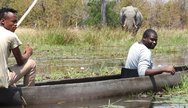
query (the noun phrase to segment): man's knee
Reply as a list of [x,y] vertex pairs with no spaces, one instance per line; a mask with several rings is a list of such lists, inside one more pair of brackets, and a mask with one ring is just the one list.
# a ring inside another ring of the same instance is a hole
[[36,67],[36,61],[32,59],[29,59],[28,62],[31,67],[34,68]]
[[[28,70],[26,73],[30,75],[34,75],[32,76],[34,77],[36,73],[36,64],[35,60],[31,59],[29,59],[26,64],[27,66],[26,65],[26,70]],[[25,69],[24,68],[24,70],[25,70]]]

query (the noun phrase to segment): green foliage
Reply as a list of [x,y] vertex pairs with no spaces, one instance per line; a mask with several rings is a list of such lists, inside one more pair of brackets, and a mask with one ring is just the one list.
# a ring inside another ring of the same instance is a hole
[[66,0],[62,3],[60,3],[61,5],[60,4],[61,9],[60,9],[61,11],[60,16],[61,14],[60,18],[61,16],[61,22],[62,20],[61,24],[65,26],[76,26],[83,21],[81,20],[84,19],[85,15],[86,16],[84,8],[85,8],[85,7],[80,0]]
[[46,28],[53,27],[58,27],[60,23],[60,8],[61,8],[58,1],[56,0],[41,0],[41,1],[37,3],[37,4],[33,10],[28,17],[29,17],[26,23],[29,25],[31,25],[35,27],[39,27],[41,28],[48,27]]
[[[17,10],[18,12],[18,16],[19,18],[23,15],[21,14],[25,14],[24,13],[29,6],[32,2],[33,1],[25,0],[8,0],[6,3],[6,7],[11,7]],[[23,3],[23,5],[19,5],[22,3]],[[4,0],[4,2],[5,2],[5,1]],[[9,1],[9,2],[8,3],[8,1]]]
[[[86,21],[86,24],[92,26],[100,26],[101,24],[101,1],[95,0],[91,0],[88,4],[89,8],[88,10],[89,16]],[[114,7],[115,9],[116,2],[107,2],[106,10],[107,24],[110,27],[117,27],[119,24],[119,14],[118,16],[119,12],[115,12]]]
[[74,43],[77,39],[74,35],[72,35],[68,32],[64,31],[64,32],[55,31],[51,31],[51,32],[46,33],[44,37],[42,39],[44,44],[55,45],[63,45],[70,44]]
[[13,0],[1,0],[0,2],[0,6],[5,7],[9,7],[9,3]]
[[64,43],[64,35],[63,34],[55,33],[51,33],[47,35],[45,41],[47,44],[54,45],[52,44],[57,45],[63,45]]
[[101,38],[104,38],[100,36],[100,33],[96,33],[98,34],[92,32],[88,32],[87,36],[86,34],[85,37],[84,36],[83,40],[84,43],[88,43],[88,44],[96,46],[96,45],[100,45],[102,43],[103,39]]
[[[87,25],[90,26],[101,27],[101,0],[38,0],[37,4],[34,7],[27,17],[26,17],[21,25],[29,27],[45,28],[70,27],[68,26],[74,27]],[[156,0],[156,4],[151,4],[146,0],[122,0],[118,2],[113,1],[109,0],[106,0],[107,5],[106,8],[106,20],[107,26],[112,27],[116,27],[120,26],[119,21],[119,12],[121,8],[126,6],[128,5],[132,5],[138,8],[141,12],[143,14],[144,20],[142,27],[156,27],[161,28],[159,27],[174,28],[182,28],[187,25],[187,10],[185,10],[186,5],[180,5],[181,0],[172,0],[166,3],[162,3],[161,0]],[[19,11],[18,12],[18,17],[20,18],[24,13],[30,5],[32,2],[32,0],[1,0],[0,5],[0,7],[10,7],[14,8]]]
[[[34,7],[27,17],[25,18],[24,22],[23,22],[25,26],[36,27],[44,28],[45,27],[49,28],[50,27],[58,27],[63,25],[64,17],[63,15],[68,15],[63,13],[65,12],[62,10],[66,10],[70,11],[69,13],[71,16],[71,8],[74,8],[69,6],[69,10],[67,5],[65,3],[69,4],[70,0],[62,4],[62,0],[38,0],[37,4]],[[9,2],[8,6],[17,9],[18,11],[19,16],[22,16],[26,10],[30,5],[33,2],[30,0],[19,0],[12,2],[14,1]],[[65,4],[67,7],[63,7]],[[65,16],[66,18],[68,16]],[[23,3],[20,3],[21,2]]]
[[[45,31],[39,34],[32,34],[35,35],[41,35],[36,38],[38,39],[34,38],[30,39],[31,42],[32,40],[32,43],[36,43],[37,42],[39,44],[55,45],[66,45],[75,43],[77,40],[78,39],[76,35],[66,30],[61,30],[63,31],[57,30],[43,30]],[[22,36],[22,39],[28,40],[28,37],[30,36]]]
[[91,0],[88,4],[89,8],[88,9],[89,16],[86,21],[86,24],[91,26],[92,25],[99,25],[101,21],[101,5],[100,1],[95,0]]
[[114,8],[116,4],[116,2],[111,2],[107,3],[107,25],[111,27],[118,27],[120,25],[119,20],[119,12],[115,12]]

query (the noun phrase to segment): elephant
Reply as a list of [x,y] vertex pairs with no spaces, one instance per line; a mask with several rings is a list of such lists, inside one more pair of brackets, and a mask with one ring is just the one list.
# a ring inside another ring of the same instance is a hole
[[143,20],[143,17],[141,13],[138,9],[138,8],[131,6],[125,6],[127,7],[123,7],[120,11],[120,21],[122,28],[123,29],[124,29],[129,32],[133,34],[134,37],[137,33],[137,32],[142,24]]

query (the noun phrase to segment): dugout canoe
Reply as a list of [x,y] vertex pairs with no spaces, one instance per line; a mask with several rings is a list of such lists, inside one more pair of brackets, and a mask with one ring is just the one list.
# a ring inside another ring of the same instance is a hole
[[182,74],[185,73],[184,71],[182,72],[178,72],[174,75],[168,74],[163,74],[152,76],[137,77],[129,78],[121,78],[119,74],[117,75],[104,76],[98,77],[94,77],[75,79],[52,81],[37,83],[36,86],[30,87],[20,87],[5,89],[0,89],[0,105],[12,105],[27,104],[29,105],[34,104],[38,104],[53,103],[51,104],[69,102],[82,101],[92,99],[96,99],[109,97],[126,95],[132,93],[136,93],[145,91],[149,90],[153,90],[157,91],[166,86],[172,86],[176,85],[180,83]]

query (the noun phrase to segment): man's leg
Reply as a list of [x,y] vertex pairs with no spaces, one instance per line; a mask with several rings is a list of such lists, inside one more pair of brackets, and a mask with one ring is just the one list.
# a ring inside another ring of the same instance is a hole
[[24,85],[27,86],[33,86],[35,85],[35,81],[36,67],[36,62],[34,60],[30,59],[22,66],[15,65],[10,67],[10,70],[14,72],[10,72],[9,76],[10,78],[10,85],[12,85],[22,78],[24,75]]

